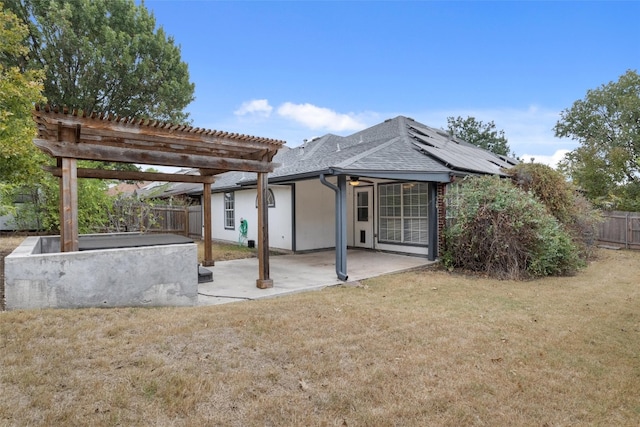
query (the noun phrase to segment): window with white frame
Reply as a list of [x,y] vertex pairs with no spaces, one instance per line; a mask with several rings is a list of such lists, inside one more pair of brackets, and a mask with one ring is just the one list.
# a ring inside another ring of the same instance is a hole
[[233,192],[224,193],[224,223],[225,229],[235,229],[235,198]]
[[[273,192],[271,189],[267,189],[267,196],[266,200],[267,202],[267,206],[270,208],[275,207],[275,197]],[[258,206],[258,198],[256,195],[256,200],[255,205],[256,209]]]
[[417,182],[381,184],[377,187],[379,191],[379,229],[378,238],[380,242],[422,244],[428,244],[428,184]]

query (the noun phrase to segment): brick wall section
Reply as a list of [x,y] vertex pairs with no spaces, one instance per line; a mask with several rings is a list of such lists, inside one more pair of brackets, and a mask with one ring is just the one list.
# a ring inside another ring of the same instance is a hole
[[446,223],[446,212],[445,201],[446,183],[437,183],[437,201],[438,223],[437,225],[438,229],[438,255],[440,256],[444,248],[444,230]]

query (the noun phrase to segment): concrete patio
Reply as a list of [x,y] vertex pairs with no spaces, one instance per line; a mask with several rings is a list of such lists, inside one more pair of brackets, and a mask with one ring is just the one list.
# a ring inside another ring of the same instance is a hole
[[[303,254],[270,256],[270,276],[274,282],[273,288],[260,289],[255,286],[258,273],[258,258],[216,262],[215,266],[209,268],[213,273],[213,282],[198,284],[198,305],[209,305],[279,296],[298,292],[323,289],[327,287],[346,283],[337,279],[335,269],[335,251],[324,251]],[[348,273],[348,282],[357,281],[386,274],[409,270],[433,264],[425,258],[353,249],[348,251],[347,259]]]

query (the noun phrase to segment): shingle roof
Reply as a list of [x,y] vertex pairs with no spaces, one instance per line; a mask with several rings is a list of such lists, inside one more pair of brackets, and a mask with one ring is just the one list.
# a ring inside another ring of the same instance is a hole
[[[444,131],[435,129],[403,116],[399,116],[345,137],[329,134],[307,142],[301,146],[293,148],[283,147],[274,157],[273,162],[278,165],[269,176],[270,182],[279,182],[311,177],[334,170],[356,173],[376,172],[413,173],[464,174],[472,173],[489,174],[502,174],[501,169],[513,166],[517,161],[496,155],[488,151],[451,136]],[[228,172],[218,175],[212,189],[218,190],[238,188],[244,184],[256,182],[256,173]],[[193,192],[202,191],[202,185],[191,185]]]

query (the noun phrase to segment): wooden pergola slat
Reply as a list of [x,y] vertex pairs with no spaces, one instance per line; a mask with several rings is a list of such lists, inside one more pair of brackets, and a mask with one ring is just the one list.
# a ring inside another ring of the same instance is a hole
[[[127,171],[87,168],[77,168],[77,178],[115,179],[124,180],[147,181],[179,182],[190,183],[208,183],[212,184],[215,180],[214,174],[207,174],[195,175],[178,174],[157,172]],[[42,168],[57,177],[62,177],[62,169],[58,167],[52,167],[46,166]]]
[[[41,150],[58,159],[58,167],[46,169],[60,178],[60,214],[61,252],[78,250],[77,177],[152,180],[158,181],[203,183],[204,189],[204,214],[205,265],[213,265],[211,247],[212,243],[211,220],[211,186],[217,174],[229,171],[253,172],[258,174],[259,272],[257,282],[259,289],[274,286],[269,274],[268,208],[266,203],[267,175],[275,168],[271,161],[285,141],[167,123],[95,112],[88,113],[64,108],[36,105],[32,115],[39,130],[34,142]],[[191,168],[199,168],[201,176],[127,171],[113,171],[77,168],[77,159]]]

